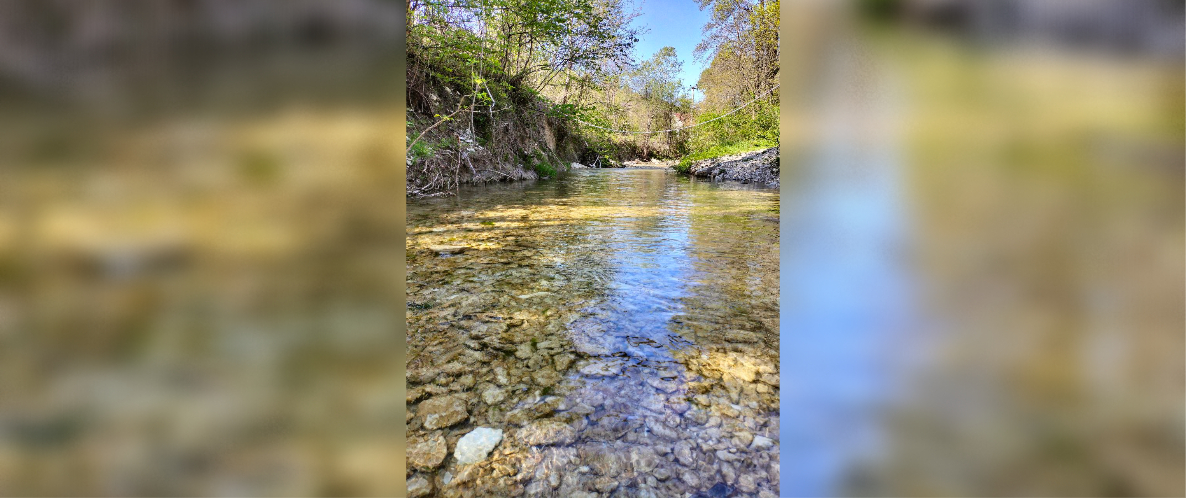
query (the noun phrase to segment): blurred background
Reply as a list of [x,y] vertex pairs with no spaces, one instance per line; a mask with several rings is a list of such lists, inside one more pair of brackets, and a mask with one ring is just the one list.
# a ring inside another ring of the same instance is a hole
[[[8,0],[0,3],[0,495],[376,495],[404,493],[403,260],[403,3],[378,0]],[[1183,496],[1186,445],[1184,385],[1184,160],[1183,1],[1173,0],[870,0],[835,2],[801,0],[783,4],[783,186],[781,482],[785,496]]]
[[403,2],[373,0],[7,0],[0,3],[0,496],[297,496],[400,495],[404,493],[403,260]]
[[784,5],[782,142],[784,157],[782,205],[781,408],[783,496],[1181,496],[1186,492],[1184,411],[1184,133],[1184,2],[1175,0],[862,0],[849,2],[799,1]]

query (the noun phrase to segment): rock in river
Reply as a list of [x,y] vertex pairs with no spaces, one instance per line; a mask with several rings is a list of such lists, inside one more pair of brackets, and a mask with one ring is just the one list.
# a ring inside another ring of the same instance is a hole
[[436,396],[419,404],[418,413],[424,417],[423,427],[430,430],[438,429],[450,426],[463,421],[468,418],[468,410],[464,399],[459,395]]
[[502,401],[506,398],[506,394],[505,390],[493,387],[484,390],[481,396],[482,396],[483,401],[489,405],[495,405]]
[[725,332],[724,336],[727,341],[734,343],[757,343],[761,341],[761,338],[756,333],[743,330],[729,330]]
[[469,248],[464,246],[446,245],[433,245],[428,247],[429,250],[443,256],[444,255],[452,255],[464,253]]
[[566,424],[558,421],[549,419],[537,421],[526,426],[518,432],[518,438],[526,444],[532,446],[538,446],[562,444],[569,444],[576,440],[576,433],[574,429]]
[[562,380],[562,376],[554,370],[548,369],[543,369],[536,372],[532,375],[532,378],[536,384],[545,387],[553,386]]
[[764,450],[772,448],[774,444],[773,440],[769,438],[763,436],[757,435],[759,436],[754,436],[752,441],[749,447],[754,450]]
[[407,496],[410,498],[421,498],[430,495],[433,490],[433,486],[430,481],[423,477],[417,477],[407,480]]
[[484,460],[489,453],[501,440],[503,436],[503,430],[480,427],[465,435],[457,442],[454,454],[459,464],[470,464]]
[[408,442],[407,457],[408,463],[415,468],[426,471],[430,471],[441,465],[447,454],[447,443],[443,435],[438,432],[424,437],[412,439]]

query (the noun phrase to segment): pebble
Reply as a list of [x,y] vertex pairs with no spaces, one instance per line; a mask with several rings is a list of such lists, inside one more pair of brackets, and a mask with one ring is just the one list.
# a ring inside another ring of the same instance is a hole
[[506,369],[502,366],[498,366],[494,368],[495,380],[497,383],[504,386],[510,383],[507,373]]
[[761,341],[761,339],[759,335],[753,332],[742,330],[730,330],[725,332],[724,337],[726,341],[737,343],[757,343]]
[[636,472],[645,473],[649,473],[657,466],[659,458],[655,451],[649,447],[645,446],[637,446],[631,448],[630,453],[631,464]]
[[420,498],[431,495],[433,489],[433,485],[428,479],[419,476],[408,480],[407,481],[407,496],[410,498]]
[[519,344],[514,354],[516,358],[524,360],[536,355],[530,343],[523,343]]
[[469,248],[464,246],[448,245],[431,245],[427,248],[433,252],[437,253],[439,255],[454,255],[463,253]]
[[492,387],[482,392],[482,398],[485,403],[489,405],[495,405],[506,398],[506,392],[502,389]]
[[680,383],[676,381],[671,381],[659,379],[660,378],[651,377],[646,380],[647,384],[656,389],[665,393],[674,393],[679,389]]
[[754,434],[744,430],[740,430],[742,431],[738,431],[734,434],[734,438],[740,446],[744,447],[750,445],[754,438]]
[[645,424],[650,432],[660,437],[672,440],[679,438],[679,434],[675,431],[665,425],[661,420],[653,418],[647,418]]
[[725,450],[717,450],[715,453],[716,457],[720,460],[728,462],[738,461],[743,459],[743,457],[734,453],[730,453],[729,451]]
[[689,403],[681,401],[673,402],[669,406],[674,412],[682,415],[688,411],[692,407]]
[[737,488],[746,493],[754,493],[757,489],[757,485],[753,476],[748,474],[740,476],[737,480]]
[[544,369],[534,373],[532,377],[535,383],[543,387],[550,387],[555,385],[562,379],[561,375],[554,370],[550,369]]
[[615,361],[614,363],[608,362],[596,361],[582,366],[579,371],[582,375],[592,377],[611,376],[616,375],[621,373],[621,365]]
[[708,414],[702,410],[697,409],[695,410],[691,410],[684,415],[690,420],[698,425],[705,425],[708,420]]
[[600,477],[593,482],[595,488],[602,493],[608,493],[619,487],[619,482],[609,477]]
[[562,372],[568,369],[575,360],[574,356],[569,354],[562,354],[553,357],[554,366],[557,371]]
[[447,443],[443,435],[437,431],[429,435],[413,439],[408,443],[407,454],[407,461],[413,467],[425,471],[430,471],[440,466],[443,462],[447,454]]
[[753,439],[749,447],[754,450],[764,450],[772,448],[774,444],[773,440],[764,436],[757,435],[753,437]]
[[675,457],[680,464],[687,466],[692,466],[695,462],[692,451],[693,445],[685,440],[676,444],[674,451]]
[[448,395],[435,397],[422,402],[417,411],[424,418],[423,427],[430,430],[444,428],[468,419],[468,411],[465,400],[459,395]]
[[484,460],[492,449],[502,440],[503,434],[502,430],[483,427],[478,427],[457,441],[454,456],[461,465],[476,463]]
[[563,444],[571,444],[576,438],[576,431],[566,424],[555,420],[542,420],[534,422],[519,430],[517,436],[520,441],[530,446],[541,446]]

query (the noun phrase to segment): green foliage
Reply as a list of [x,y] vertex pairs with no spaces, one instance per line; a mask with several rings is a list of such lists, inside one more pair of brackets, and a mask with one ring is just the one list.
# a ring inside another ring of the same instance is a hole
[[556,168],[546,162],[541,162],[533,163],[533,168],[539,176],[541,178],[547,178],[554,177],[557,173]]
[[[426,140],[421,140],[414,143],[407,149],[407,155],[413,162],[432,157],[438,151],[450,145],[446,139],[442,139],[434,142]],[[409,133],[409,140],[415,137]]]

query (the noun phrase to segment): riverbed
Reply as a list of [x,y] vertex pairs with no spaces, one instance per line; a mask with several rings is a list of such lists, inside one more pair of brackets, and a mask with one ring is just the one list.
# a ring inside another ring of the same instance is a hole
[[[582,496],[582,492],[621,496],[777,496],[779,478],[778,311],[779,191],[692,180],[664,170],[602,170],[576,170],[555,180],[469,188],[453,198],[408,201],[408,421],[409,489],[431,495],[474,495]],[[459,439],[479,426],[502,431],[500,443],[477,465],[459,465],[454,455]]]

